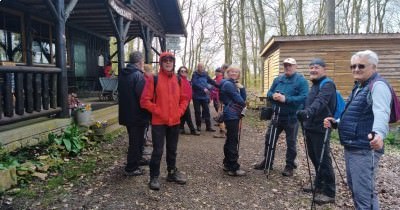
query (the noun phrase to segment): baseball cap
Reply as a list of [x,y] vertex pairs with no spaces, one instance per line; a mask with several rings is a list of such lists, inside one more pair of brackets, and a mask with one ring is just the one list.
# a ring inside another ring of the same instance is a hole
[[293,64],[291,65],[296,65],[297,64],[295,59],[293,58],[287,58],[282,62],[284,63]]
[[326,65],[323,59],[319,58],[315,58],[313,59],[312,59],[309,65],[309,66],[314,65],[318,65],[323,67],[327,66]]

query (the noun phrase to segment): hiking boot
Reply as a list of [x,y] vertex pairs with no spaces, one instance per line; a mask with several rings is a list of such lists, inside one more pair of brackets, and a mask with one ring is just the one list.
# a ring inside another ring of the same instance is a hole
[[174,170],[169,170],[168,172],[167,181],[170,182],[175,182],[179,184],[186,184],[186,178],[184,174],[179,171],[175,168]]
[[197,126],[197,131],[201,132],[199,131],[201,131],[201,127],[199,126]]
[[207,128],[206,131],[211,132],[215,132],[216,130],[210,127],[211,128]]
[[284,171],[283,169],[282,175],[285,176],[289,177],[293,176],[293,168],[289,167],[290,166],[285,166]]
[[142,169],[138,168],[138,169],[131,171],[124,170],[124,175],[127,176],[139,176],[144,174],[144,171]]
[[149,184],[149,188],[152,190],[160,190],[160,183],[158,177],[151,177],[150,180]]
[[[266,167],[265,165],[265,161],[262,161],[262,162],[255,164],[253,168],[256,170],[265,170],[263,169],[267,170],[268,168],[268,164]],[[273,170],[272,164],[270,167],[270,170]]]
[[190,134],[193,135],[199,136],[200,134],[200,132],[195,130],[192,130]]
[[246,174],[246,172],[240,169],[239,169],[235,171],[228,171],[228,175],[231,176],[245,176]]
[[140,167],[141,166],[144,166],[149,165],[150,161],[149,159],[142,158],[139,162]]
[[316,204],[321,205],[331,203],[335,203],[335,197],[330,197],[326,195],[322,194],[318,193],[320,194],[317,194],[314,200]]

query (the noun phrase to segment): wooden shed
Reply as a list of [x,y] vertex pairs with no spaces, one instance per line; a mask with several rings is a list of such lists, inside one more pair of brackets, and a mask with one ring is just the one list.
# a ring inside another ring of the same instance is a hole
[[283,72],[283,59],[290,57],[296,59],[298,66],[298,72],[302,72],[308,80],[309,76],[308,65],[312,58],[319,57],[325,60],[327,67],[329,77],[333,78],[339,91],[346,97],[349,95],[354,83],[350,68],[350,58],[357,51],[369,49],[376,52],[379,57],[378,72],[391,83],[397,94],[400,95],[400,34],[365,34],[343,35],[317,35],[295,36],[275,36],[271,37],[262,50],[261,55],[264,59],[263,93],[265,94],[268,90],[273,81],[273,79]]

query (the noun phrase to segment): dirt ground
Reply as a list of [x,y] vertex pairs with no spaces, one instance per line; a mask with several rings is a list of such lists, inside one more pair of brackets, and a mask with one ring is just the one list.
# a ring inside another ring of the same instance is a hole
[[[263,172],[252,169],[253,165],[261,159],[264,142],[266,123],[258,121],[255,111],[249,111],[248,116],[244,118],[240,146],[240,160],[241,168],[248,172],[246,177],[231,177],[225,174],[222,169],[223,149],[224,139],[212,138],[213,133],[202,131],[201,136],[181,135],[179,141],[177,163],[177,167],[186,173],[188,180],[187,185],[182,185],[166,182],[166,169],[164,155],[161,170],[161,191],[153,191],[148,189],[149,169],[145,166],[146,174],[138,177],[123,177],[123,167],[125,163],[127,144],[126,135],[110,144],[105,144],[102,149],[102,153],[112,154],[116,157],[111,164],[103,164],[99,160],[97,174],[90,179],[71,186],[66,186],[62,194],[56,195],[57,199],[45,205],[41,198],[34,199],[14,198],[8,209],[152,209],[310,209],[311,195],[301,191],[302,186],[309,185],[309,179],[302,135],[300,133],[298,140],[298,155],[297,159],[298,167],[293,177],[284,177],[280,174],[284,167],[285,147],[284,135],[282,135],[278,143],[274,167],[268,179]],[[381,160],[377,184],[382,209],[400,209],[400,181],[400,156],[388,151]],[[336,204],[317,206],[317,209],[354,209],[349,191],[341,180],[335,165],[337,191]],[[339,144],[332,144],[334,154],[340,168],[340,172],[345,176],[342,148]]]

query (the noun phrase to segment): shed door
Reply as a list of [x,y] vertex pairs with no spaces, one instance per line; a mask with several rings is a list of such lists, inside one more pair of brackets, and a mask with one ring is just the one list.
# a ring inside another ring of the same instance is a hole
[[84,43],[82,42],[75,42],[74,47],[74,58],[75,64],[74,62],[75,72],[75,76],[78,77],[86,77],[87,75],[87,67],[86,62],[87,64],[86,57],[86,47]]

